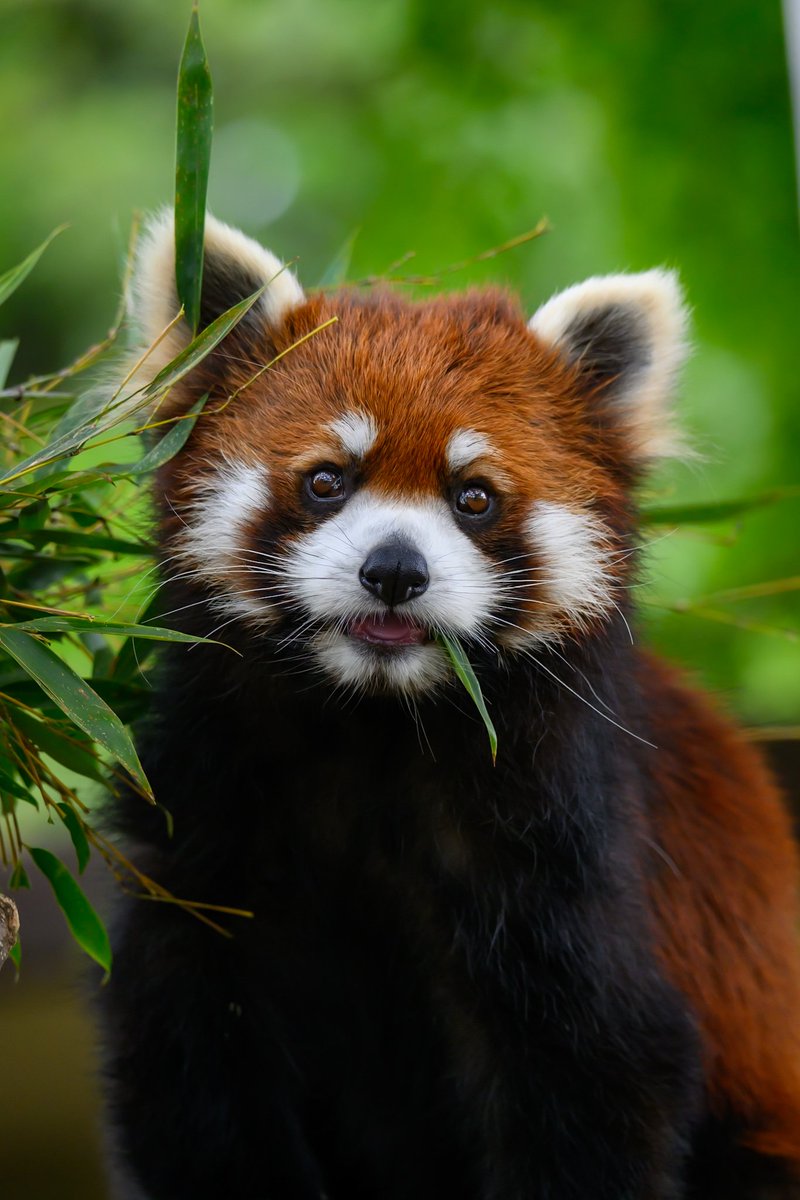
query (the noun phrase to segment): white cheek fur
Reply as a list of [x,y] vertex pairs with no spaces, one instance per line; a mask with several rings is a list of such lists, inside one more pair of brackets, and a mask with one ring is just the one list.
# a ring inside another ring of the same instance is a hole
[[599,519],[591,514],[548,501],[537,501],[527,520],[527,533],[534,550],[542,560],[543,592],[555,611],[556,620],[566,618],[571,625],[580,629],[588,620],[605,612],[613,605],[613,581],[609,571],[612,553],[612,545],[609,533]]
[[195,579],[211,584],[215,587],[211,602],[217,610],[235,615],[263,620],[268,612],[264,605],[235,587],[234,580],[246,562],[244,529],[248,521],[266,510],[270,501],[269,474],[265,467],[249,465],[239,461],[224,461],[199,487],[197,497],[187,509],[183,525],[175,540],[175,548],[178,559]]

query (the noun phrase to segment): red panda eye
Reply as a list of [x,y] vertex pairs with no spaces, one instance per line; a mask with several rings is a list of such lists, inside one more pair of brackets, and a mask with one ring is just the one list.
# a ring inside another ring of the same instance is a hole
[[342,474],[337,470],[330,468],[323,468],[312,473],[308,478],[307,485],[312,496],[317,499],[324,500],[334,500],[341,499],[344,494],[344,482]]
[[487,489],[481,486],[473,485],[462,490],[456,501],[457,510],[465,515],[476,516],[486,515],[491,505],[491,497]]

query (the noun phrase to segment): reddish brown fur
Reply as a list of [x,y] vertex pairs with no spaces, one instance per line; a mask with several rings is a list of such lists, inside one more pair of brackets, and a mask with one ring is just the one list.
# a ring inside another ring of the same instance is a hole
[[677,684],[674,672],[653,658],[647,660],[647,687],[660,718],[655,740],[665,748],[656,756],[659,801],[651,811],[652,836],[664,857],[653,879],[652,893],[663,959],[674,982],[690,998],[701,1024],[712,1102],[719,1112],[731,1108],[754,1133],[748,1139],[753,1148],[793,1160],[800,1171],[800,959],[798,955],[797,906],[798,856],[785,809],[757,753],[708,703]]
[[[501,518],[512,529],[537,498],[589,508],[610,520],[623,545],[631,538],[625,491],[634,475],[621,431],[600,429],[565,363],[531,336],[516,305],[501,293],[448,298],[415,308],[386,293],[359,300],[345,293],[333,298],[318,296],[290,315],[267,347],[239,332],[197,374],[190,397],[211,390],[212,406],[243,385],[264,362],[334,315],[338,322],[296,348],[254,382],[217,419],[200,421],[186,453],[162,471],[161,487],[178,509],[190,499],[205,465],[227,455],[246,462],[262,462],[269,468],[276,509],[290,513],[292,530],[304,528],[296,484],[298,471],[340,456],[338,444],[323,428],[344,411],[363,409],[374,415],[380,433],[368,458],[371,486],[393,496],[442,495],[444,447],[455,428],[483,431],[497,449],[514,498]],[[720,1112],[732,1110],[753,1132],[752,1146],[800,1164],[800,962],[796,935],[798,862],[786,814],[754,750],[698,697],[679,687],[668,668],[648,659],[644,687],[657,718],[654,793],[648,836],[654,844],[652,895],[663,962],[677,987],[688,997],[702,1029],[712,1102]],[[190,402],[188,389],[171,401],[174,409]],[[179,529],[179,518],[166,515],[167,531]]]

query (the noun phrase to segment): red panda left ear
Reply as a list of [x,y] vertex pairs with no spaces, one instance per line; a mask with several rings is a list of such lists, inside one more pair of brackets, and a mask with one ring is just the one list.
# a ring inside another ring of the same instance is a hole
[[682,439],[673,426],[671,400],[678,372],[687,354],[688,312],[676,274],[662,269],[638,274],[622,274],[591,278],[558,294],[538,309],[528,324],[534,334],[566,357],[592,401],[601,407],[609,419],[624,425],[637,458],[646,459],[673,454],[683,449]]
[[[241,232],[206,214],[200,313],[200,329],[204,328],[225,311],[263,286],[265,291],[241,324],[240,331],[255,327],[267,330],[281,321],[287,311],[304,303],[304,293],[294,274],[271,252]],[[172,211],[164,210],[147,223],[138,251],[132,290],[131,314],[140,351],[157,343],[147,356],[136,380],[139,384],[148,382],[190,342],[192,333],[185,321],[175,322],[166,336],[161,336],[179,312],[175,275],[174,227]]]

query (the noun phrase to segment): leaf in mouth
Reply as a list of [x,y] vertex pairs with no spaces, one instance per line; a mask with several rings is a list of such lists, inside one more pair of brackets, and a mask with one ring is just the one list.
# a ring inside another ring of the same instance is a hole
[[449,658],[456,674],[475,704],[486,727],[489,739],[493,765],[496,763],[497,749],[497,733],[488,711],[477,677],[459,640],[453,636],[441,633],[437,635],[437,641]]

